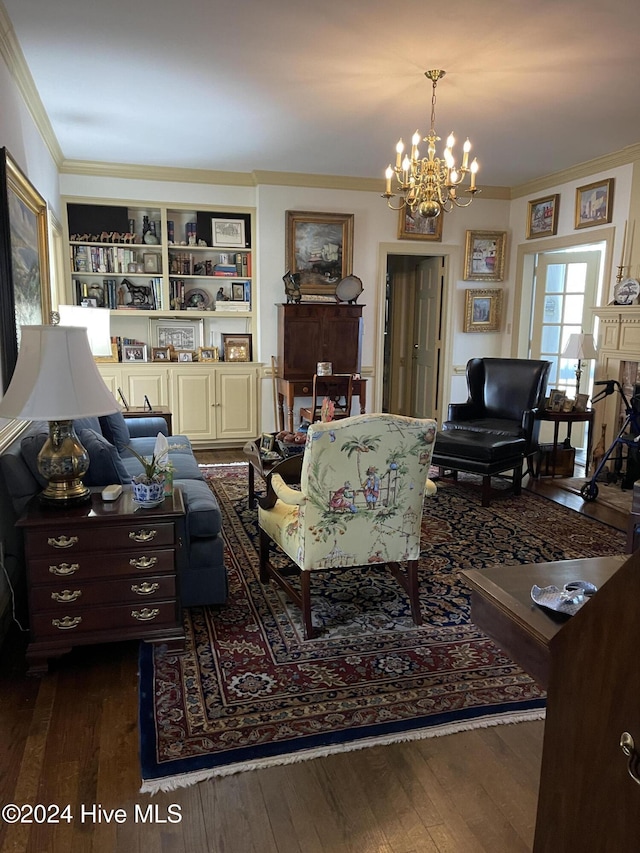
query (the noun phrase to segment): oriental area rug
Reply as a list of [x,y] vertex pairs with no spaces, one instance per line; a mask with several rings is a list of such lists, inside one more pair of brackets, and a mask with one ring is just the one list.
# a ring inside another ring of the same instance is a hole
[[459,577],[460,570],[499,564],[519,564],[623,553],[625,534],[526,491],[518,497],[496,489],[490,508],[481,507],[479,487],[471,477],[439,482],[437,495],[424,501],[420,586],[423,626],[413,626],[407,596],[383,566],[314,573],[311,586],[314,623],[321,629],[318,636],[305,642],[299,611],[274,584],[263,585],[258,577],[257,510],[247,507],[247,466],[239,464],[202,469],[222,509],[230,594],[228,603],[222,608],[192,608],[185,612],[186,652],[179,655],[141,642],[140,665],[140,724],[142,791],[170,790],[216,776],[391,742],[448,734],[465,729],[540,718],[544,713],[544,696],[534,682],[470,622],[469,590]]

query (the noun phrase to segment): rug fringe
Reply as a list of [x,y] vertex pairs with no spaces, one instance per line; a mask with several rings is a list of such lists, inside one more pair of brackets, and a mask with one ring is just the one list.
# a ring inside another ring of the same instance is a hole
[[297,763],[317,758],[364,749],[374,746],[381,746],[455,734],[464,731],[506,724],[514,724],[545,719],[545,709],[536,710],[488,715],[478,719],[444,724],[411,731],[384,735],[348,743],[336,744],[270,757],[256,761],[240,762],[216,768],[169,776],[156,780],[143,780],[139,793],[153,794],[172,791],[218,777],[222,777],[242,772]]

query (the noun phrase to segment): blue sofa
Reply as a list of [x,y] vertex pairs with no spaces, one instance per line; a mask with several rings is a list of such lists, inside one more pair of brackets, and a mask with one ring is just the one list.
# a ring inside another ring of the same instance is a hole
[[[227,598],[227,576],[224,560],[221,513],[215,497],[204,480],[186,436],[168,436],[170,462],[173,468],[174,484],[182,488],[186,511],[186,556],[179,574],[180,598],[183,606],[223,605]],[[106,417],[79,420],[74,423],[80,440],[89,453],[90,467],[83,481],[90,486],[101,486],[118,483],[127,484],[142,470],[141,464],[129,448],[134,448],[139,455],[151,457],[158,432],[168,434],[165,419],[154,417],[126,419],[120,412]],[[0,540],[3,544],[5,566],[14,586],[19,587],[24,565],[20,532],[15,530],[15,522],[30,499],[46,485],[37,469],[37,455],[48,433],[48,424],[34,421],[0,454]]]

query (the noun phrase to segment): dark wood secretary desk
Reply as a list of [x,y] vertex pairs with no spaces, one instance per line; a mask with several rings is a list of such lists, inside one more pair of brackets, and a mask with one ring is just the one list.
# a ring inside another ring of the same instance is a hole
[[[363,325],[362,314],[363,306],[349,303],[287,303],[278,305],[278,368],[277,389],[280,429],[294,430],[294,407],[295,397],[311,397],[313,376],[318,362],[332,362],[334,374],[360,374]],[[353,384],[354,395],[358,397],[361,413],[366,412],[366,380],[356,379]]]

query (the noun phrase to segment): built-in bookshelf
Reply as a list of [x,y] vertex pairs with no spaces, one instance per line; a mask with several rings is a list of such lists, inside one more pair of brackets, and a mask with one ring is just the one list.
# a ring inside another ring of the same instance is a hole
[[70,304],[109,308],[112,313],[111,325],[114,336],[146,341],[150,350],[156,344],[151,319],[160,317],[203,320],[202,346],[220,347],[223,334],[251,334],[255,339],[256,323],[255,311],[254,210],[249,208],[192,207],[187,205],[77,198],[66,198],[66,227],[69,250],[69,276],[65,297]]

